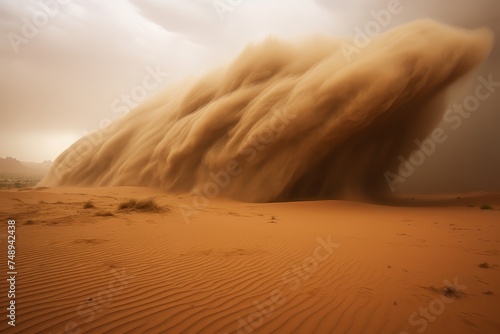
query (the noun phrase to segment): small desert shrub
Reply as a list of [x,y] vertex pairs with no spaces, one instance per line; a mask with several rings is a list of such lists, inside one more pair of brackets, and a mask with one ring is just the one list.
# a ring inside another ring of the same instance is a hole
[[449,298],[452,298],[457,299],[461,297],[462,295],[462,294],[456,287],[452,286],[446,286],[442,288],[441,287],[440,293],[445,296]]
[[155,200],[152,198],[148,198],[146,199],[139,200],[133,199],[131,199],[127,202],[123,202],[119,204],[118,209],[121,210],[135,211],[150,212],[158,212],[163,210],[163,208],[157,204]]
[[493,209],[490,205],[486,204],[484,204],[480,206],[481,210],[493,210]]
[[84,210],[85,209],[95,208],[95,207],[92,201],[88,200],[90,201],[85,202],[83,206]]
[[488,263],[484,262],[480,264],[479,263],[479,267],[483,269],[489,269],[490,267],[490,265]]
[[159,206],[154,199],[150,198],[146,199],[137,201],[135,208],[140,211],[156,211],[161,208]]
[[99,211],[101,212],[97,212],[96,211],[95,216],[106,217],[111,217],[115,215],[111,212],[107,211]]
[[465,294],[456,287],[452,285],[446,285],[438,288],[433,286],[432,285],[429,289],[434,292],[438,293],[446,297],[456,299],[462,298],[461,297]]
[[121,210],[130,209],[134,208],[137,202],[135,199],[131,199],[127,202],[123,202],[119,204],[118,209]]

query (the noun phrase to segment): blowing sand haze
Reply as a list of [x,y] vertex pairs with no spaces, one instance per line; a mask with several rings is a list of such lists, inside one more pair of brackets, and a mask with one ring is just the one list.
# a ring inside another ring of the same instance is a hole
[[214,71],[193,84],[183,92],[174,91],[160,96],[139,108],[117,123],[106,133],[100,131],[78,141],[59,157],[42,184],[51,186],[70,185],[102,186],[123,185],[154,186],[177,192],[205,189],[215,182],[221,184],[221,194],[245,201],[275,201],[322,198],[354,198],[377,195],[388,190],[383,173],[397,164],[396,156],[410,153],[415,138],[424,138],[440,118],[445,108],[447,88],[483,61],[488,55],[492,45],[492,33],[484,29],[469,31],[451,28],[431,21],[417,21],[395,29],[378,37],[367,47],[347,59],[340,40],[324,37],[315,37],[296,44],[270,39],[260,44],[247,47],[237,59],[225,68]]

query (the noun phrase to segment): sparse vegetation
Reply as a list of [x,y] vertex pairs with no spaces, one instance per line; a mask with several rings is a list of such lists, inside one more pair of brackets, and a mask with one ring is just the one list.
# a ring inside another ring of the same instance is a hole
[[429,287],[429,290],[442,295],[449,298],[458,299],[460,298],[465,294],[455,286],[453,285],[444,285],[446,286],[439,287],[435,287],[433,286]]
[[440,293],[445,296],[449,298],[453,298],[457,299],[461,297],[462,295],[462,294],[456,287],[452,286],[446,286],[442,288],[441,287]]
[[483,269],[488,269],[492,267],[486,262],[484,262],[478,265],[478,266]]
[[132,199],[131,199],[127,202],[123,202],[119,204],[118,209],[118,210],[125,211],[130,211],[153,212],[159,212],[164,210],[165,209],[160,206],[159,206],[153,198],[149,198],[140,200]]
[[88,200],[90,201],[88,201],[83,204],[83,208],[86,209],[96,208],[95,207],[95,206],[92,201]]
[[270,223],[277,223],[276,218],[275,216],[271,216],[271,220],[267,222]]
[[[14,188],[18,189],[34,187],[42,180],[42,176],[29,175],[27,176],[5,175],[0,176],[0,188],[5,188],[10,189]],[[33,190],[37,190],[36,188]]]
[[111,217],[115,215],[111,212],[107,211],[99,211],[101,212],[97,212],[96,211],[95,216],[106,217]]
[[156,203],[154,199],[150,198],[146,199],[137,201],[135,207],[137,210],[142,211],[156,211],[160,209],[160,206]]
[[123,202],[119,204],[118,209],[121,210],[131,209],[131,208],[135,207],[136,203],[136,201],[135,199],[131,199],[127,202]]
[[493,210],[493,209],[490,205],[486,204],[484,204],[480,206],[481,210]]

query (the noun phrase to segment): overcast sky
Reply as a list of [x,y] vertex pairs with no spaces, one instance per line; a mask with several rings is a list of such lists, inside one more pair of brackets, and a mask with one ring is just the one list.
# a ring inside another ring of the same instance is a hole
[[[0,127],[0,157],[11,156],[24,161],[52,160],[76,139],[97,128],[102,120],[117,118],[123,110],[122,94],[130,94],[152,72],[158,73],[156,82],[148,81],[148,96],[187,77],[193,77],[207,69],[222,65],[233,57],[249,42],[258,41],[270,35],[291,39],[318,33],[347,36],[355,34],[355,27],[362,27],[373,18],[371,12],[386,9],[391,0],[273,0],[118,0],[108,1],[84,0],[0,0]],[[423,171],[445,165],[454,168],[461,165],[465,175],[475,172],[475,164],[484,164],[487,174],[492,176],[500,170],[499,115],[500,91],[480,106],[479,110],[439,149],[443,152],[430,158]],[[402,12],[391,17],[390,23],[385,29],[419,18],[431,18],[444,22],[470,28],[488,26],[500,37],[500,0],[400,0]],[[492,55],[480,73],[490,74],[500,82],[499,62],[500,50],[497,42]],[[500,191],[500,176],[496,181]]]

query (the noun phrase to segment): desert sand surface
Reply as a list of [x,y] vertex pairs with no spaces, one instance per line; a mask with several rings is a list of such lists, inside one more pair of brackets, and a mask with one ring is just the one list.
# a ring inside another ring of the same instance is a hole
[[[7,219],[16,219],[17,280],[16,287],[16,327],[10,327],[5,320],[0,322],[1,333],[335,333],[500,333],[500,195],[483,193],[430,196],[409,196],[397,205],[359,203],[346,201],[290,202],[259,204],[216,198],[197,207],[186,220],[185,210],[194,203],[191,195],[173,195],[157,189],[133,187],[109,187],[105,188],[58,188],[0,191],[1,251],[6,253]],[[153,197],[162,209],[152,212],[118,210],[119,203]],[[3,283],[0,292],[4,314],[7,288]],[[0,269],[4,278],[7,268],[3,260]],[[493,210],[481,210],[483,204],[489,204]],[[84,204],[90,200],[94,207],[84,208]]]

